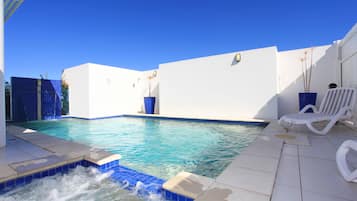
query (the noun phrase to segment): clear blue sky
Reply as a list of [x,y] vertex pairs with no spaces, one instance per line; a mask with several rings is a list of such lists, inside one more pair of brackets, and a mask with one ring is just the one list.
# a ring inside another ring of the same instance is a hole
[[157,67],[160,63],[198,57],[276,45],[281,50],[295,49],[311,46],[329,44],[333,41],[342,38],[346,33],[357,21],[357,0],[343,1],[316,1],[310,0],[290,1],[218,0],[214,1],[206,0],[141,0],[27,0],[5,24],[5,73],[7,81],[12,76],[40,77],[38,75],[47,73],[50,79],[59,79],[62,69],[88,62],[111,65],[140,70],[152,69]]

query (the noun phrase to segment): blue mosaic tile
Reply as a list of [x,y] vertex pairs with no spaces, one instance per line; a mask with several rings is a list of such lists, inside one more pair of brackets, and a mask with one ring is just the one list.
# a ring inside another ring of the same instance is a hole
[[0,184],[0,191],[2,191],[5,187],[5,182],[1,183]]
[[21,178],[17,178],[15,181],[15,185],[17,186],[20,185],[24,185],[25,184],[25,180],[24,177],[19,177]]
[[56,169],[55,168],[48,170],[49,177],[50,176],[52,176],[56,174]]
[[45,170],[41,172],[41,178],[44,177],[48,176],[48,170]]
[[25,176],[25,184],[27,184],[31,183],[32,179],[33,181],[33,175],[35,174],[30,174],[32,175]]
[[7,181],[6,184],[6,188],[13,188],[15,185],[15,180],[9,180],[11,181]]
[[123,117],[138,118],[157,119],[169,120],[184,121],[196,122],[207,123],[214,123],[233,124],[245,125],[249,126],[250,125],[255,126],[259,126],[264,127],[268,125],[268,122],[259,122],[247,121],[229,120],[210,119],[199,119],[191,118],[173,117],[154,116],[147,116],[129,115],[123,115]]
[[170,201],[193,201],[193,199],[182,195],[171,192],[164,189],[162,189],[162,196],[165,200]]

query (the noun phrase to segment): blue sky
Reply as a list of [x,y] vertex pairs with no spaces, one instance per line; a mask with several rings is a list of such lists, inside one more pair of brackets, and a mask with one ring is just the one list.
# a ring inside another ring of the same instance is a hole
[[62,69],[88,62],[110,65],[140,70],[153,69],[161,63],[185,59],[276,45],[281,50],[293,49],[319,45],[329,44],[333,41],[342,38],[346,33],[357,21],[357,1],[303,1],[257,1],[219,0],[215,1],[205,0],[164,0],[160,1],[136,0],[26,0],[23,4],[11,18],[5,23],[5,75],[7,80],[12,76],[39,77],[40,74],[47,74],[50,79],[60,79]]

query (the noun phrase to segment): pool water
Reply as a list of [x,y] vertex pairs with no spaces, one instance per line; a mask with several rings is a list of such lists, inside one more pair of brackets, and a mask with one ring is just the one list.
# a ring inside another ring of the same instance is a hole
[[217,177],[240,151],[252,142],[264,127],[250,125],[228,124],[212,122],[207,122],[187,121],[147,118],[120,117],[107,119],[93,120],[66,119],[47,121],[38,121],[21,123],[20,126],[33,129],[49,135],[89,145],[93,147],[104,149],[110,152],[122,155],[121,164],[129,167],[164,179],[168,179],[174,176],[181,171],[185,171],[213,178]]

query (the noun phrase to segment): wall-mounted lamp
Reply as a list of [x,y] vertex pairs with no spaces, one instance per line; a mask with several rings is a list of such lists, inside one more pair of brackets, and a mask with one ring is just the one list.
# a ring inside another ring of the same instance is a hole
[[234,58],[235,62],[238,63],[241,61],[241,54],[239,53],[237,53]]

